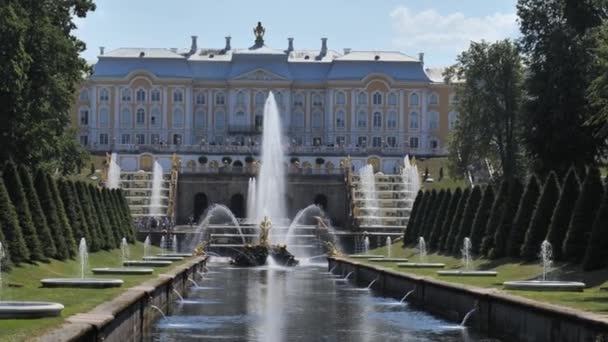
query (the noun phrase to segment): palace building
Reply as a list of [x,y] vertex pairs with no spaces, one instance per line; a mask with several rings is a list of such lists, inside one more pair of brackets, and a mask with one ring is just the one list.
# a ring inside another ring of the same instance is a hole
[[258,155],[263,119],[263,107],[269,91],[274,93],[281,115],[286,152],[290,159],[296,156],[304,163],[311,165],[320,157],[336,166],[343,157],[351,156],[354,166],[362,166],[368,158],[373,157],[379,169],[389,173],[398,168],[405,155],[433,156],[446,154],[447,137],[458,116],[453,106],[457,100],[451,87],[443,81],[442,70],[425,68],[423,53],[414,58],[401,52],[385,51],[356,51],[346,48],[340,52],[330,49],[327,38],[322,38],[319,49],[298,49],[294,38],[288,38],[284,49],[270,48],[264,44],[264,29],[259,25],[254,31],[257,39],[250,48],[232,48],[230,37],[226,37],[223,48],[200,48],[194,35],[189,49],[163,48],[120,48],[109,52],[101,48],[91,76],[82,85],[72,114],[80,143],[93,152],[119,152],[122,169],[128,170],[150,169],[150,161],[141,156],[162,156],[169,168],[169,156],[175,153],[180,156],[182,167],[198,168],[201,156],[218,163],[228,155],[232,163],[244,164],[244,158]]

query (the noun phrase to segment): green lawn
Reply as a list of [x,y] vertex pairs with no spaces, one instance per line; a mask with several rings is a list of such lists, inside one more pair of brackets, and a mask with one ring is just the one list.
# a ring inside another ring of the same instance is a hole
[[[416,164],[420,173],[421,177],[423,176],[426,168],[428,168],[430,177],[434,179],[434,183],[423,183],[423,189],[427,190],[437,189],[435,190],[446,189],[453,189],[466,186],[464,179],[456,179],[449,175],[448,168],[448,159],[445,157],[435,157],[422,160],[416,160]],[[443,169],[444,178],[439,182],[439,171],[442,167]]]
[[[31,264],[13,268],[9,273],[3,273],[3,286],[1,294],[1,300],[26,300],[59,302],[65,306],[61,317],[27,320],[0,320],[0,341],[20,341],[30,339],[43,333],[61,324],[65,318],[77,313],[90,311],[95,307],[105,301],[110,300],[130,288],[167,271],[170,267],[156,268],[154,275],[129,275],[113,276],[107,275],[94,277],[119,278],[124,280],[123,286],[118,288],[102,289],[79,289],[45,288],[40,287],[40,279],[51,277],[74,277],[79,276],[79,263],[74,260],[66,262],[60,262],[55,260],[49,263]],[[89,261],[90,267],[119,267],[121,263],[121,250],[116,250],[93,253],[89,255]],[[137,245],[131,245],[130,254],[132,259],[140,259],[143,255],[143,244],[137,242]],[[160,253],[160,248],[152,247],[151,253]],[[175,262],[174,266],[184,262]]]
[[[508,293],[554,304],[562,305],[606,315],[608,315],[608,291],[600,291],[600,287],[608,285],[608,270],[602,270],[594,272],[582,272],[577,267],[556,263],[550,276],[550,280],[561,280],[584,281],[589,287],[583,292],[550,292],[504,291]],[[356,261],[372,264],[376,266],[389,268],[400,272],[431,277],[445,281],[485,288],[493,288],[502,289],[502,282],[509,280],[531,280],[542,274],[542,267],[538,264],[529,264],[517,262],[509,259],[492,260],[478,259],[474,260],[474,268],[482,270],[494,270],[498,272],[498,277],[442,277],[437,275],[437,269],[408,269],[398,268],[395,263],[372,263],[362,258]],[[462,268],[462,260],[449,256],[430,254],[426,257],[428,262],[446,263],[446,270]],[[391,257],[409,258],[413,262],[418,261],[417,251],[412,248],[402,248],[401,241],[393,245],[391,249]],[[369,254],[377,254],[386,255],[386,247],[369,251]]]

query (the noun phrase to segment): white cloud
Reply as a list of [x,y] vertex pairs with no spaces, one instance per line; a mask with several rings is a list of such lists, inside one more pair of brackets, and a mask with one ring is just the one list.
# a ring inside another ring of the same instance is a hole
[[398,7],[389,13],[394,35],[391,43],[396,47],[411,53],[417,51],[426,52],[432,60],[451,63],[460,52],[468,48],[471,41],[479,41],[483,39],[493,41],[511,37],[512,38],[518,35],[517,17],[515,13],[498,13],[481,17],[468,17],[460,12],[456,12],[443,15],[433,9],[415,12],[405,7]]

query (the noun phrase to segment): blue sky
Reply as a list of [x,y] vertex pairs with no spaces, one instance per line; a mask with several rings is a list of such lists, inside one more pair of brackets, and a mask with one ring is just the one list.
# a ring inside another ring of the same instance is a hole
[[189,47],[191,34],[199,37],[199,47],[223,48],[225,35],[232,35],[232,48],[245,48],[253,44],[252,28],[261,20],[266,28],[266,44],[274,48],[284,48],[287,44],[287,37],[295,37],[295,48],[319,48],[321,37],[327,37],[329,47],[340,52],[345,48],[357,50],[397,50],[414,56],[424,51],[426,64],[432,66],[445,66],[453,63],[457,54],[468,47],[470,40],[514,38],[518,35],[515,0],[309,0],[303,1],[277,0],[96,0],[97,10],[84,19],[77,21],[79,28],[75,34],[89,46],[83,57],[94,61],[100,45],[110,50],[120,47]]

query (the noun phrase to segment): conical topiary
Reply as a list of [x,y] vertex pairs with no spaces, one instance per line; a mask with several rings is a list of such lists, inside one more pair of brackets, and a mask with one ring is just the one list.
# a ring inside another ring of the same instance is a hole
[[130,209],[125,196],[121,189],[117,189],[116,191],[124,214],[126,219],[128,235],[128,241],[134,244],[136,241],[136,229]]
[[481,244],[479,253],[484,256],[488,256],[491,250],[494,246],[494,236],[499,225],[500,219],[504,210],[504,207],[509,189],[508,181],[503,181],[500,186],[498,192],[492,205],[488,219],[484,235]]
[[580,193],[580,189],[581,185],[574,167],[572,167],[568,172],[564,181],[558,202],[553,211],[547,239],[553,246],[553,257],[557,262],[562,260],[562,247],[568,228],[574,207]]
[[442,251],[446,251],[448,254],[451,253],[456,243],[456,239],[460,226],[461,221],[465,211],[466,205],[471,193],[471,188],[466,188],[463,192],[450,225],[449,231],[447,237],[443,246]]
[[29,170],[24,165],[19,165],[18,170],[19,174],[28,203],[31,215],[32,221],[36,230],[38,238],[41,244],[42,251],[45,258],[53,258],[56,256],[57,252],[53,236],[49,227],[35,188],[32,176]]
[[38,237],[36,229],[33,223],[26,195],[15,164],[11,161],[8,161],[5,166],[2,174],[6,188],[8,192],[11,201],[15,208],[20,226],[29,251],[31,260],[36,261],[48,260],[44,255],[40,241]]
[[103,249],[109,250],[115,248],[116,244],[111,228],[111,224],[105,211],[105,209],[101,202],[99,189],[92,185],[88,185],[88,189],[92,199],[93,207],[99,220],[100,224],[101,239],[104,243]]
[[462,243],[466,237],[470,237],[473,222],[476,211],[478,210],[482,195],[481,186],[475,186],[472,191],[466,204],[463,215],[461,220],[458,234],[455,240],[455,243],[452,249],[452,255],[458,255],[461,250]]
[[481,242],[484,236],[487,223],[488,219],[490,215],[491,208],[495,198],[493,188],[491,184],[490,184],[485,187],[481,201],[472,224],[472,227],[470,235],[471,245],[471,252],[474,254],[478,254],[481,246]]
[[9,251],[11,259],[14,264],[18,264],[30,261],[30,253],[22,233],[15,208],[11,202],[3,180],[0,178],[0,227],[2,228],[5,241],[6,242],[2,245]]
[[429,207],[430,203],[431,192],[427,190],[424,192],[421,203],[420,208],[412,224],[412,230],[408,229],[408,239],[407,243],[416,243],[418,240],[419,233],[421,230],[421,226],[424,220],[427,211]]
[[52,235],[52,239],[56,248],[56,253],[53,257],[59,260],[65,260],[69,258],[69,253],[60,220],[57,213],[57,209],[54,196],[49,186],[46,175],[42,170],[37,170],[34,182],[37,194],[40,201],[41,207],[45,216],[47,223]]
[[66,182],[67,189],[69,193],[73,199],[76,212],[77,221],[80,227],[80,232],[87,241],[87,246],[89,247],[89,251],[93,252],[98,250],[93,250],[93,243],[89,225],[84,212],[84,206],[81,202],[78,194],[78,190],[74,181]]
[[410,234],[413,228],[415,219],[420,209],[421,204],[424,194],[422,190],[419,190],[413,204],[408,221],[406,228],[404,231],[403,238],[403,243],[404,247],[409,239],[408,231]]
[[430,233],[431,226],[434,219],[439,206],[438,199],[438,193],[434,188],[431,193],[430,201],[422,223],[419,231],[418,235],[426,240],[427,240]]
[[65,212],[71,228],[74,240],[79,242],[83,237],[87,241],[87,245],[90,244],[90,239],[85,232],[81,221],[76,208],[77,204],[77,199],[75,199],[71,191],[68,181],[61,179],[57,181],[57,185],[60,197],[64,206]]
[[123,236],[121,232],[121,225],[119,219],[118,221],[117,213],[114,209],[111,203],[109,190],[107,188],[103,188],[100,193],[101,195],[102,202],[111,225],[111,230],[115,243],[114,247],[119,247],[119,244]]
[[489,255],[492,260],[506,256],[507,238],[512,226],[514,217],[516,213],[523,191],[523,186],[519,180],[513,179],[511,183],[507,199],[506,200],[504,209],[501,216],[500,222],[494,237],[494,246]]
[[4,237],[2,225],[0,223],[0,244],[2,244],[2,258],[0,258],[0,267],[1,265],[3,271],[7,271],[11,269],[13,265],[10,256],[10,251],[6,248],[8,245]]
[[451,190],[447,189],[448,190],[441,190],[439,195],[442,199],[439,205],[439,208],[436,215],[432,226],[431,233],[429,237],[427,245],[430,250],[435,250],[438,248],[438,244],[440,240],[441,231],[441,227],[447,213],[452,195]]
[[594,221],[592,231],[583,261],[583,270],[587,271],[591,271],[603,268],[608,265],[608,244],[608,190],[604,192],[602,203],[598,211]]
[[521,255],[521,247],[524,241],[526,233],[540,195],[540,187],[538,179],[536,176],[531,176],[528,182],[522,197],[521,198],[510,232],[507,238],[507,244],[506,255],[510,257],[517,258]]
[[530,261],[536,259],[542,243],[546,238],[550,223],[552,214],[558,200],[560,191],[557,175],[552,171],[547,178],[543,187],[541,196],[537,202],[534,213],[525,236],[524,242],[521,248],[521,257],[525,260]]
[[90,247],[91,251],[98,251],[103,248],[105,244],[102,240],[102,234],[100,233],[100,229],[98,219],[96,215],[96,211],[93,209],[93,205],[88,190],[88,186],[80,181],[75,183],[75,187],[77,190],[77,196],[82,207],[82,210],[88,226],[89,228],[89,233],[91,240]]
[[451,197],[450,202],[448,206],[447,212],[441,224],[441,228],[440,233],[438,238],[437,247],[438,250],[443,250],[443,247],[446,243],[447,238],[450,230],[451,224],[456,213],[457,208],[463,193],[461,187],[456,188],[456,189]]
[[75,258],[78,253],[78,248],[75,241],[71,226],[67,217],[67,216],[63,201],[61,199],[57,185],[55,179],[49,174],[47,174],[47,181],[54,197],[61,229],[63,237],[65,241],[66,247],[70,258]]

